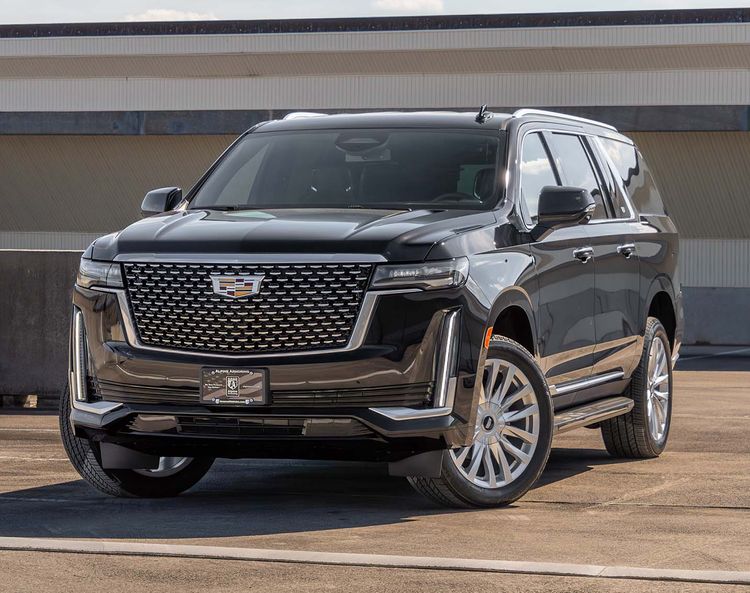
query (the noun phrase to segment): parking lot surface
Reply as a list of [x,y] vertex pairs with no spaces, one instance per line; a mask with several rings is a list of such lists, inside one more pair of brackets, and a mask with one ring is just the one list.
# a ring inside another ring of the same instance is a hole
[[[548,467],[538,485],[521,500],[506,509],[452,511],[436,507],[413,492],[403,479],[388,477],[384,466],[353,463],[287,461],[219,461],[200,485],[175,500],[110,499],[87,487],[67,462],[58,437],[55,415],[36,413],[0,414],[0,538],[17,538],[183,544],[276,550],[558,563],[620,567],[748,572],[750,563],[750,358],[700,357],[683,361],[676,375],[672,433],[667,451],[658,459],[643,461],[614,460],[606,454],[598,431],[584,429],[557,437]],[[226,559],[77,554],[0,550],[0,591],[54,591],[75,587],[80,591],[101,591],[101,579],[108,579],[107,590],[192,591],[256,590],[467,591],[747,591],[742,585],[596,578],[477,571],[325,565]]]

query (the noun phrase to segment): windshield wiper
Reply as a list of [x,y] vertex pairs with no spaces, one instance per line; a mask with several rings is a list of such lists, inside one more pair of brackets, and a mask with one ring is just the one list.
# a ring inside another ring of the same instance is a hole
[[283,204],[275,205],[271,204],[254,206],[241,204],[235,205],[229,205],[199,206],[190,209],[200,210],[227,211],[254,210],[279,209],[353,209],[376,210],[398,210],[411,212],[414,208],[400,204],[374,203],[372,204],[303,204],[298,205],[294,204]]
[[217,205],[214,206],[200,206],[192,209],[214,210],[217,211],[233,211],[246,210],[257,209],[247,205],[229,205],[227,206]]

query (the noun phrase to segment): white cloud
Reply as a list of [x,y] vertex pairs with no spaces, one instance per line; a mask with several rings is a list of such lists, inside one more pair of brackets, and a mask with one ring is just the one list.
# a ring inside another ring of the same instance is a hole
[[372,3],[375,8],[388,11],[409,12],[423,12],[440,13],[444,11],[444,7],[443,0],[376,0]]
[[213,13],[204,13],[157,8],[158,9],[150,9],[138,14],[130,14],[125,16],[125,21],[182,21],[205,20],[217,20],[218,17]]

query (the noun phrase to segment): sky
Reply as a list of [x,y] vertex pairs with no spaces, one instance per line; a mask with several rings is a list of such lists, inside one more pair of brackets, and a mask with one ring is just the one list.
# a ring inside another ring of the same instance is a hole
[[536,12],[675,9],[686,8],[727,8],[748,6],[748,0],[568,0],[563,4],[550,0],[444,0],[215,0],[209,2],[193,0],[26,0],[0,0],[0,24],[74,22],[181,20],[306,18],[443,14],[463,14]]

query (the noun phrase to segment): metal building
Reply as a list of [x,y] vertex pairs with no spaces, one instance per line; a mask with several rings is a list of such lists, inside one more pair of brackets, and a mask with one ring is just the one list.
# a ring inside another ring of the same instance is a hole
[[[611,122],[637,141],[654,171],[668,207],[682,234],[682,276],[688,316],[687,342],[750,345],[750,200],[747,189],[750,164],[750,9],[708,10],[566,14],[168,23],[120,23],[0,26],[0,249],[5,260],[18,250],[81,250],[96,236],[121,228],[138,217],[140,200],[147,189],[167,185],[189,186],[235,136],[254,123],[293,110],[340,111],[386,109],[475,109],[484,102],[500,112],[533,105]],[[9,266],[0,265],[5,293],[19,287],[6,281]],[[10,327],[6,313],[0,313],[0,331]],[[0,307],[15,300],[0,294]]]

